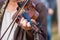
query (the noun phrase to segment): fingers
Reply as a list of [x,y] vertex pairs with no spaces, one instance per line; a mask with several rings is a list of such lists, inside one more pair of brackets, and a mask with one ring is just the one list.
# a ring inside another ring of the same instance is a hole
[[28,22],[27,25],[27,27],[31,27],[30,22]]
[[21,25],[24,19],[23,16],[20,21]]
[[27,20],[22,17],[21,22],[20,20],[20,25],[24,26],[25,27],[27,23]]
[[29,22],[25,19],[22,17],[20,21],[20,27],[25,30],[30,30],[31,28],[30,22]]
[[[25,26],[29,27],[31,26],[30,22],[27,21],[27,19],[24,19],[23,16],[20,22],[20,26],[21,25],[25,27],[27,27]],[[33,19],[30,20],[34,23],[35,23],[37,22]]]
[[30,22],[27,22],[25,29],[26,30],[31,30],[31,27]]
[[32,22],[36,24],[36,21],[33,19],[31,19]]
[[[30,22],[27,21],[27,19],[25,19],[22,17],[20,21],[20,27],[25,30],[31,30],[31,26]],[[33,19],[30,20],[35,23],[37,22]]]

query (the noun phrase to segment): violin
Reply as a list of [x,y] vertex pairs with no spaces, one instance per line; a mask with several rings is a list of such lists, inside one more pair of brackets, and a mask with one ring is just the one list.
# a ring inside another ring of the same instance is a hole
[[[33,6],[31,1],[27,2],[27,3],[24,8],[25,12],[27,13],[30,18],[36,20],[39,15],[38,13],[37,15],[37,12],[34,6]],[[19,16],[16,21],[17,24],[19,21]],[[13,15],[13,19],[15,17],[17,13],[16,13]],[[22,2],[22,5],[20,7],[24,4]],[[20,2],[19,1],[19,3],[20,3]],[[19,5],[18,4],[18,6],[19,6]],[[18,13],[18,10],[17,11]]]

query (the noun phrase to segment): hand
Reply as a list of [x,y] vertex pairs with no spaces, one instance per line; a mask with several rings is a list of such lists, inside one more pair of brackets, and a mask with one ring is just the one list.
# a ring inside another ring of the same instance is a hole
[[52,8],[48,8],[48,13],[49,15],[53,15],[54,11]]
[[[31,27],[30,22],[29,22],[25,19],[22,17],[20,21],[20,27],[25,30],[31,30]],[[35,20],[33,19],[30,20],[35,23]]]

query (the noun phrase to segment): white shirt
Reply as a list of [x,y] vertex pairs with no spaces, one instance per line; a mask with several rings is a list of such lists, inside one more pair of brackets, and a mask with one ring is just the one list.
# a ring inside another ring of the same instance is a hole
[[[2,36],[8,27],[9,25],[12,21],[12,17],[16,11],[16,10],[10,13],[10,12],[7,11],[9,10],[6,10],[4,16],[2,24],[1,32],[1,36]],[[15,23],[15,24],[12,31],[8,40],[13,40],[14,32],[17,26],[17,23]],[[8,30],[4,37],[3,36],[2,40],[7,40],[8,36],[12,26],[8,29]]]

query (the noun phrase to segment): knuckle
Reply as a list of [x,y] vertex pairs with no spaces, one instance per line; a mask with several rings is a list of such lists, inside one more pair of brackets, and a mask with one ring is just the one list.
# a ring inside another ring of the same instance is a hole
[[27,27],[31,27],[30,22],[28,22],[27,25]]

